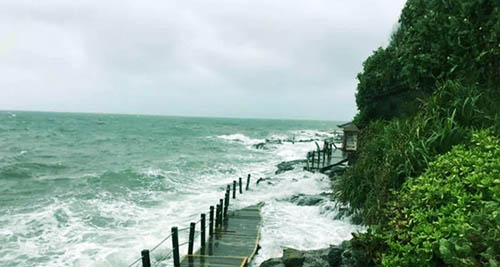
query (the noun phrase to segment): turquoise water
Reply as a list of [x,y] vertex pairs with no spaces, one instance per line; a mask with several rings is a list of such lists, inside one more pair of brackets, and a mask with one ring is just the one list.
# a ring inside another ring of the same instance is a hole
[[[224,185],[251,172],[256,177],[273,176],[275,164],[283,160],[301,158],[308,149],[315,148],[313,143],[277,145],[267,150],[256,150],[252,145],[267,139],[300,138],[308,139],[326,135],[335,128],[336,122],[166,117],[156,116],[82,114],[4,111],[0,113],[0,266],[126,266],[138,256],[141,249],[151,247],[167,234],[171,226],[186,226],[220,198]],[[234,207],[267,200],[270,208],[281,200],[271,193],[277,189],[272,185],[255,188],[254,197],[244,196]],[[314,192],[328,189],[328,184],[322,176],[294,172],[286,176],[277,177],[275,181],[294,178],[312,179],[307,183]],[[342,222],[347,232],[352,230],[347,222]],[[274,222],[270,213],[268,226]],[[268,255],[275,254],[271,248]],[[170,265],[167,261],[161,265]]]

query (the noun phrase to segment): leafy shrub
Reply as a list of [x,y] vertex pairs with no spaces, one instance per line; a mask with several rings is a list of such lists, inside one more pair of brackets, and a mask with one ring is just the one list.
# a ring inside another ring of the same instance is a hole
[[338,178],[333,184],[334,196],[337,201],[345,205],[349,205],[352,213],[360,213],[366,224],[375,224],[384,222],[392,215],[386,209],[386,205],[393,197],[392,191],[399,190],[402,184],[410,177],[416,177],[423,173],[429,164],[436,156],[448,152],[452,146],[466,142],[472,130],[494,125],[494,120],[500,110],[495,100],[491,100],[489,96],[474,86],[464,86],[457,82],[446,82],[441,86],[423,103],[419,112],[413,116],[385,121],[380,120],[371,122],[362,132],[360,136],[359,145],[360,150],[355,163],[343,176]]
[[384,238],[389,248],[382,257],[382,265],[391,266],[498,266],[500,259],[500,140],[485,131],[472,133],[472,141],[469,146],[459,145],[455,147],[448,153],[439,157],[429,165],[428,170],[418,178],[408,180],[392,205],[393,217],[388,225],[395,231],[386,231]]
[[500,1],[494,0],[468,0],[464,1],[442,0],[408,0],[401,14],[399,28],[392,37],[390,44],[387,48],[379,48],[363,63],[364,69],[358,76],[359,83],[357,89],[356,100],[359,111],[355,121],[362,126],[375,119],[390,119],[394,117],[401,117],[416,111],[415,106],[416,99],[432,93],[437,89],[436,84],[448,80],[458,80],[467,85],[478,85],[484,88],[496,88],[500,82],[500,76],[497,72],[500,68]]
[[[493,136],[500,137],[500,74],[500,0],[408,0],[401,14],[399,28],[394,34],[388,47],[379,49],[363,63],[363,72],[359,74],[356,101],[359,111],[354,120],[362,128],[355,164],[333,183],[334,198],[369,225],[368,233],[360,235],[357,241],[373,261],[389,266],[476,266],[481,265],[498,266],[500,252],[499,177],[499,142]],[[476,130],[490,129],[489,135]]]

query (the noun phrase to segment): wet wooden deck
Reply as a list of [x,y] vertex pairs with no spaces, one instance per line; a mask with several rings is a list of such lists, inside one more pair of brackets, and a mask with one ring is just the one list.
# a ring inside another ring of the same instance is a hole
[[259,233],[261,221],[261,215],[260,210],[263,205],[259,204],[235,211],[228,211],[227,220],[224,220],[223,226],[218,229],[214,232],[213,236],[208,239],[204,248],[201,248],[192,255],[187,255],[181,260],[180,267],[189,266],[218,266],[222,267],[237,266],[246,266],[253,258],[258,250]]

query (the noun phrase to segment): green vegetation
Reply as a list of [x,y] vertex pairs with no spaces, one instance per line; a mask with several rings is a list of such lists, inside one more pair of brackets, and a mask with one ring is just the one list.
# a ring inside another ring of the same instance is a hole
[[355,163],[344,175],[336,180],[333,187],[336,200],[350,207],[350,213],[357,215],[369,226],[368,233],[357,238],[358,245],[363,246],[374,262],[388,266],[457,266],[498,265],[500,260],[499,239],[500,228],[499,201],[500,157],[498,140],[500,129],[500,1],[488,0],[408,0],[401,14],[399,29],[394,33],[388,48],[378,48],[365,62],[363,72],[358,75],[359,82],[356,97],[359,112],[354,121],[362,128]]
[[486,132],[473,133],[471,144],[467,146],[461,145],[456,146],[449,152],[439,157],[429,165],[428,170],[417,179],[411,179],[406,183],[391,206],[393,216],[390,221],[389,226],[395,231],[389,231],[382,237],[388,243],[388,249],[383,256],[382,264],[388,266],[441,266],[445,263],[452,266],[498,266],[500,247],[500,143],[499,139],[491,136]]
[[417,97],[424,97],[435,91],[437,82],[451,80],[458,80],[467,85],[480,85],[488,88],[497,86],[500,80],[498,73],[500,68],[500,2],[493,0],[468,0],[464,1],[442,0],[408,0],[402,12],[400,19],[400,27],[393,35],[389,45],[386,49],[380,48],[364,62],[364,71],[358,75],[359,82],[356,100],[360,111],[356,118],[357,123],[363,125],[375,119],[387,119],[413,113],[418,106],[415,101]]

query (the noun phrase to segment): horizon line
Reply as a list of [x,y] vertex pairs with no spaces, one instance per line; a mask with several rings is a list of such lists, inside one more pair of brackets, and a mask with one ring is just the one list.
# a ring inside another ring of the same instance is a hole
[[257,120],[279,120],[302,121],[313,121],[336,122],[343,122],[348,120],[319,119],[296,119],[290,118],[262,117],[247,117],[225,116],[214,116],[192,115],[185,115],[163,114],[135,113],[124,113],[102,112],[80,111],[64,111],[42,110],[33,110],[11,109],[0,109],[0,112],[28,112],[51,113],[57,113],[80,114],[105,115],[117,115],[140,116],[149,116],[168,117],[191,118],[201,118],[224,119],[234,119]]

